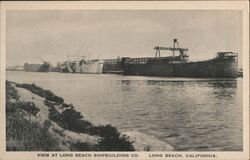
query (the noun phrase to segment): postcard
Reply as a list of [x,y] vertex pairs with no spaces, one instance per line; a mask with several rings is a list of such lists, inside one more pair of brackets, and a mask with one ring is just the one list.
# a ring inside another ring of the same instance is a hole
[[105,1],[81,1],[77,2],[55,1],[13,2],[1,2],[1,131],[1,160],[54,159],[58,160],[63,159],[91,159],[167,160],[212,159],[219,160],[249,160],[249,2],[245,1]]

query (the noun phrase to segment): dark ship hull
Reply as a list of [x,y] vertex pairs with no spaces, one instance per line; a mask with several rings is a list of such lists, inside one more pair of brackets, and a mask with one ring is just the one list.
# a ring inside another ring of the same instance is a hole
[[233,57],[232,57],[224,59],[225,58],[217,58],[205,61],[194,62],[174,63],[168,62],[164,62],[164,58],[158,58],[160,59],[155,58],[151,60],[144,64],[132,64],[124,65],[123,69],[125,75],[131,75],[152,76],[177,77],[218,77],[233,78],[238,77],[237,64],[237,60]]
[[48,63],[40,64],[31,64],[25,63],[24,66],[24,71],[31,72],[47,72],[52,71],[52,69]]
[[[124,71],[124,75],[132,75],[153,76],[176,77],[192,77],[211,78],[215,77],[222,78],[235,78],[239,76],[237,67],[238,61],[238,54],[231,52],[218,52],[216,57],[212,59],[204,61],[193,62],[189,62],[189,55],[187,54],[188,48],[180,48],[177,39],[174,39],[173,43],[173,47],[161,47],[157,46],[153,49],[156,50],[155,57],[153,58],[122,58],[121,65]],[[173,52],[173,55],[168,57],[161,57],[161,50],[168,50]],[[179,55],[175,56],[175,52],[179,52]]]

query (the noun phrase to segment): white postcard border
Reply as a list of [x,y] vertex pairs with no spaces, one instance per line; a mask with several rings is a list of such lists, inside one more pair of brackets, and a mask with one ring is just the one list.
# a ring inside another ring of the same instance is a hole
[[[1,95],[0,99],[1,107],[0,111],[2,115],[0,119],[1,131],[1,148],[0,159],[5,160],[20,159],[18,160],[37,159],[118,159],[117,157],[102,158],[88,157],[46,157],[40,158],[36,155],[39,153],[51,153],[64,154],[90,153],[92,155],[100,153],[101,154],[105,153],[110,154],[127,153],[131,156],[138,153],[139,157],[121,158],[120,159],[183,159],[229,159],[227,160],[236,159],[249,159],[249,10],[247,1],[174,1],[109,1],[102,2],[100,1],[68,2],[59,1],[49,2],[37,2],[26,1],[18,2],[13,1],[11,2],[1,2],[1,39],[0,43],[1,47]],[[5,29],[6,31],[6,11],[11,10],[76,10],[81,10],[213,10],[242,10],[243,18],[243,72],[244,70],[243,87],[244,90],[243,99],[243,152],[6,152],[5,148],[5,79],[6,40]],[[177,157],[161,158],[149,157],[149,155],[154,153],[171,154],[182,154],[182,158]],[[190,155],[209,154],[215,154],[216,158],[186,157],[189,153]]]

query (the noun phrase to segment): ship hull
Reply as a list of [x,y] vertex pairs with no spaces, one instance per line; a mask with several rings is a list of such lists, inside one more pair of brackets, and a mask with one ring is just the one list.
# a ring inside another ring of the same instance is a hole
[[75,73],[87,73],[92,74],[90,73],[95,74],[101,74],[103,69],[103,63],[98,62],[100,61],[96,61],[94,62],[90,63],[92,64],[86,64],[80,65],[76,67]]
[[124,67],[124,74],[127,75],[131,75],[152,76],[175,77],[197,77],[197,78],[201,77],[208,78],[212,77],[225,78],[234,78],[238,77],[237,66],[236,60],[232,58],[230,59],[214,59],[205,61],[193,62],[180,63],[176,64],[163,63],[159,62],[160,63],[146,64],[130,64]]
[[48,72],[49,70],[49,68],[43,64],[24,64],[24,71],[31,72]]
[[71,73],[75,73],[92,74],[102,74],[103,70],[103,62],[98,60],[92,60],[91,62],[90,60],[88,64],[81,64],[81,65],[79,64],[75,65],[74,63],[74,65],[69,63],[65,64],[65,68],[59,70],[62,72]]

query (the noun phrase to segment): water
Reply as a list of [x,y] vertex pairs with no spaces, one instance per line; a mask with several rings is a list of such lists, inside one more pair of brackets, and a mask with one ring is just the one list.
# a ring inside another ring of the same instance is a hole
[[95,123],[99,123],[104,124],[109,123],[117,127],[122,131],[127,131],[134,130],[154,136],[163,141],[170,143],[176,150],[183,151],[241,151],[243,147],[242,98],[242,78],[236,79],[201,79],[179,78],[165,78],[151,77],[129,76],[101,74],[100,75],[90,74],[43,73],[29,72],[7,72],[7,79],[13,81],[21,83],[35,83],[40,86],[51,90],[56,94],[64,98],[67,103],[72,103],[78,110],[82,112],[85,118]]

